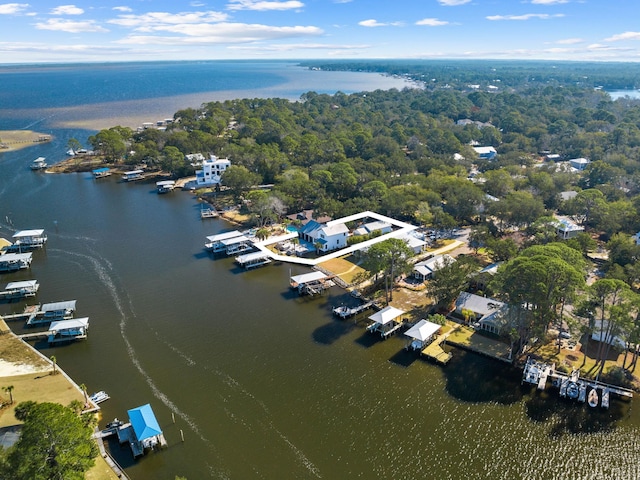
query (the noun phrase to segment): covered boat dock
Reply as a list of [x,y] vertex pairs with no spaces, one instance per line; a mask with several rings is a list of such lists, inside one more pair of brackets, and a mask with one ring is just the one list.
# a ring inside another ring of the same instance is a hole
[[271,262],[270,256],[266,253],[262,251],[259,251],[241,255],[235,258],[235,262],[242,267],[246,269],[256,268],[260,266],[265,265]]
[[322,272],[318,271],[314,271],[309,273],[290,277],[290,287],[298,290],[299,295],[314,295],[320,293],[334,285],[330,277]]
[[107,167],[102,167],[104,168],[100,168],[92,170],[92,172],[94,179],[98,179],[107,177],[111,175],[111,170]]
[[88,317],[57,321],[52,322],[49,328],[47,340],[50,344],[55,343],[72,341],[78,339],[85,339],[87,336],[89,321]]
[[385,339],[394,333],[403,326],[404,322],[402,318],[405,312],[392,306],[388,306],[368,317],[371,322],[367,327],[366,330],[371,333],[380,333],[381,337]]
[[25,253],[7,253],[3,255],[0,255],[0,272],[11,272],[29,268],[31,266],[32,258],[32,254],[30,251]]
[[205,249],[214,253],[218,253],[222,252],[226,250],[226,245],[221,242],[238,237],[243,236],[242,232],[235,230],[233,231],[229,231],[205,237],[208,241],[205,244]]
[[27,326],[49,323],[59,320],[64,320],[72,318],[76,308],[76,300],[72,300],[70,301],[63,301],[44,304],[35,312],[30,315],[26,322]]
[[13,236],[14,239],[13,250],[18,250],[20,253],[22,250],[29,249],[42,248],[46,244],[47,238],[43,229],[32,229],[28,230],[17,231]]
[[407,330],[404,334],[408,339],[407,349],[422,351],[428,344],[432,342],[437,333],[441,329],[441,325],[423,319]]
[[35,296],[39,288],[39,284],[36,279],[23,281],[11,282],[7,284],[4,291],[0,292],[0,299],[8,300],[19,299],[21,298]]

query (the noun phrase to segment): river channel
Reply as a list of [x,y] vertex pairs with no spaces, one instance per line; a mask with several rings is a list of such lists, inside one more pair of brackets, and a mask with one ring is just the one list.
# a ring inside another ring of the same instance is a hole
[[[35,278],[40,282],[39,303],[77,299],[77,315],[91,318],[88,340],[54,348],[36,344],[47,356],[54,355],[62,368],[90,391],[106,390],[112,398],[102,405],[102,425],[116,417],[124,419],[128,409],[150,402],[168,441],[169,447],[134,461],[126,448],[111,444],[111,451],[132,479],[216,478],[227,479],[379,478],[498,479],[638,479],[640,459],[640,417],[634,403],[614,400],[609,411],[561,401],[553,391],[540,393],[520,385],[520,372],[488,359],[454,349],[452,362],[443,368],[406,353],[400,336],[383,341],[366,333],[362,324],[332,319],[330,306],[339,304],[344,293],[336,288],[314,300],[296,296],[288,288],[289,275],[309,270],[280,263],[248,272],[240,271],[229,258],[214,258],[202,250],[206,236],[233,228],[221,220],[200,220],[198,201],[187,191],[158,196],[152,183],[124,184],[114,177],[97,181],[88,174],[55,175],[29,171],[28,165],[37,155],[53,158],[66,150],[66,139],[80,132],[66,131],[49,143],[2,155],[0,163],[0,235],[5,237],[22,228],[44,228],[49,236],[48,247],[35,253],[31,271],[2,275],[1,282]],[[23,304],[0,304],[0,314],[20,309]]]

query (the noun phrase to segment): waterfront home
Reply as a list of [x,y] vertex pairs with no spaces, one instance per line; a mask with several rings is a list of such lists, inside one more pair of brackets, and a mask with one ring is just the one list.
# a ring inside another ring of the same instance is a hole
[[26,253],[7,253],[0,256],[0,272],[10,272],[29,268],[31,264],[32,260],[32,255],[31,251]]
[[25,230],[17,231],[13,236],[14,242],[13,249],[18,250],[40,248],[44,246],[47,241],[47,237],[44,233],[44,229],[31,229],[29,230]]
[[375,332],[380,333],[382,338],[386,338],[398,330],[404,323],[402,316],[406,313],[405,312],[392,306],[388,306],[368,317],[370,322],[366,329],[368,332],[375,333]]
[[196,186],[200,188],[209,186],[220,185],[223,173],[231,166],[231,162],[227,158],[223,159],[218,159],[215,155],[211,155],[209,159],[202,161],[202,169],[196,171]]
[[136,169],[136,170],[127,171],[123,173],[122,177],[123,181],[128,182],[136,181],[138,180],[142,180],[144,171],[140,169]]
[[131,428],[133,432],[133,436],[128,438],[135,457],[143,454],[145,449],[150,449],[160,445],[161,446],[166,443],[161,429],[150,404],[146,404],[139,407],[134,408],[127,411]]
[[47,340],[49,344],[55,343],[72,341],[78,339],[83,339],[87,337],[89,322],[88,317],[56,321],[52,322],[49,328]]
[[438,254],[428,259],[415,264],[412,272],[414,277],[415,278],[423,282],[433,277],[434,274],[440,269],[455,262],[454,258],[447,254]]
[[455,313],[461,317],[467,319],[475,325],[477,329],[482,330],[499,335],[506,324],[506,305],[502,302],[491,298],[483,297],[467,292],[462,292],[455,301]]
[[319,251],[326,252],[346,247],[349,230],[344,223],[321,224],[311,219],[300,231],[299,235],[301,239],[314,245]]
[[422,319],[403,334],[408,338],[407,349],[422,351],[434,338],[441,329],[441,325]]

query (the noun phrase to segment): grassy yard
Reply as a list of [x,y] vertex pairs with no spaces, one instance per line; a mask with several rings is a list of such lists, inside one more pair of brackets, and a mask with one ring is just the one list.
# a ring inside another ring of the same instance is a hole
[[[14,410],[16,405],[24,401],[49,402],[67,405],[74,399],[84,403],[84,395],[62,374],[52,374],[51,364],[45,360],[21,340],[11,334],[5,333],[0,336],[0,360],[17,365],[17,371],[21,367],[30,366],[41,371],[24,374],[0,376],[0,400],[4,406],[0,410],[0,428],[16,425],[20,423],[14,416]],[[98,455],[94,466],[86,474],[85,478],[92,480],[117,480],[117,476],[100,455]],[[14,404],[9,404],[10,397],[4,387],[12,387],[11,394]],[[7,327],[5,322],[0,319],[0,330]]]
[[342,257],[333,259],[320,263],[319,266],[326,270],[331,272],[340,277],[345,283],[350,284],[354,282],[365,270],[349,260],[350,257]]

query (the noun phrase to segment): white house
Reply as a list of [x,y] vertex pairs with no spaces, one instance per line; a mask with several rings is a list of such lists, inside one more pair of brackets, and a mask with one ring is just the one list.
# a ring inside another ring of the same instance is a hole
[[232,163],[227,159],[218,159],[215,155],[211,155],[209,159],[202,162],[202,170],[196,170],[196,185],[199,187],[217,185],[221,184],[221,178],[224,172]]
[[382,234],[390,233],[392,230],[392,226],[390,223],[382,221],[375,221],[364,224],[352,232],[356,235],[366,235],[370,234],[374,232],[379,232]]
[[480,329],[496,334],[500,333],[506,322],[504,313],[506,306],[503,302],[490,298],[483,297],[467,292],[461,292],[455,303],[455,311],[459,316],[464,317],[467,312],[471,314],[470,320],[477,323]]
[[583,171],[590,162],[588,159],[584,158],[580,158],[570,159],[569,162],[570,166],[574,169],[578,171]]
[[318,246],[318,249],[323,252],[326,252],[346,247],[349,231],[347,227],[344,223],[337,223],[330,226],[311,220],[299,231],[299,237],[303,240]]
[[569,219],[564,217],[558,217],[557,220],[558,220],[557,233],[559,237],[565,240],[570,238],[574,238],[579,233],[584,231],[584,227],[578,225]]
[[454,258],[447,254],[439,254],[441,255],[436,255],[426,260],[416,263],[413,270],[413,276],[420,281],[425,281],[431,278],[437,271],[445,266],[455,262]]
[[497,152],[493,146],[479,146],[477,147],[472,147],[478,155],[480,159],[492,160],[493,159],[497,156]]

